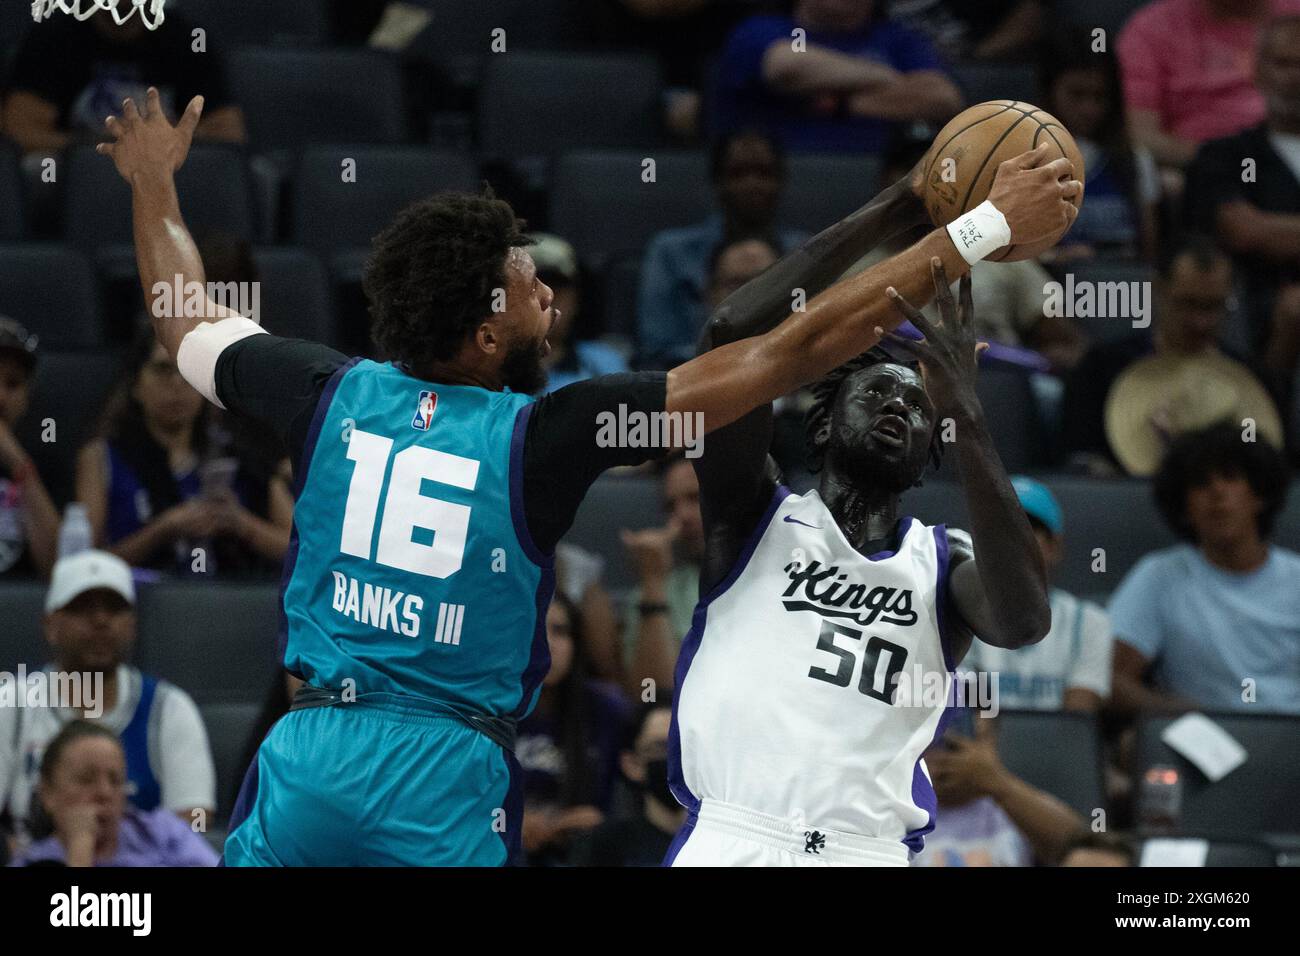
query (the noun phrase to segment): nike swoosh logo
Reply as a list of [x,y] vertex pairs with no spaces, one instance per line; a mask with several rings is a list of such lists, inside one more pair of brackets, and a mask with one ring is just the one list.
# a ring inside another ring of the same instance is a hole
[[822,530],[822,526],[813,525],[788,515],[783,518],[784,522],[796,523],[815,530]]

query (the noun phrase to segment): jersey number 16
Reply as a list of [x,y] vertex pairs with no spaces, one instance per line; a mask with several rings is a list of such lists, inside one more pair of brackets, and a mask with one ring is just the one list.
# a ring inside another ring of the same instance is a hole
[[[349,486],[342,527],[340,550],[344,553],[408,572],[446,579],[462,567],[471,507],[445,501],[421,493],[425,480],[472,491],[476,485],[480,461],[413,444],[394,455],[376,548],[374,538],[381,493],[393,443],[393,439],[354,429],[348,443],[347,457],[356,463]],[[415,540],[420,532],[425,541]]]

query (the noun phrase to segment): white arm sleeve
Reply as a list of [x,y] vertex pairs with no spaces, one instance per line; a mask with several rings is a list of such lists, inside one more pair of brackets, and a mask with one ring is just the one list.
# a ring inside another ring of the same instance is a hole
[[267,333],[258,324],[242,316],[233,316],[214,322],[202,322],[184,336],[177,352],[177,364],[180,372],[187,382],[211,402],[221,408],[226,408],[216,394],[215,374],[218,358],[227,346],[250,336]]
[[159,716],[158,765],[156,769],[160,785],[162,807],[172,811],[199,808],[216,809],[216,775],[207,733],[198,708],[190,697],[178,688],[171,686],[159,704],[163,709]]

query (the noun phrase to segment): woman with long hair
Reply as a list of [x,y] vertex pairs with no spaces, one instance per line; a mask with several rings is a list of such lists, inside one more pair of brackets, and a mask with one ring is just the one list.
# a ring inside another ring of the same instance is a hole
[[571,837],[600,825],[609,810],[616,778],[623,725],[630,711],[617,685],[588,678],[586,642],[580,612],[562,593],[556,592],[545,619],[552,667],[544,681],[533,713],[519,724],[515,754],[524,772],[525,811],[522,842],[532,865],[550,865],[564,862]]
[[1109,50],[1096,51],[1090,31],[1065,30],[1048,43],[1039,66],[1043,108],[1057,117],[1073,135],[1086,162],[1085,200],[1078,217],[1062,241],[1044,260],[1059,261],[1096,256],[1138,258],[1153,263],[1157,246],[1157,210],[1161,189],[1158,169],[1149,151],[1132,143],[1128,135],[1117,60]]
[[293,504],[291,490],[280,474],[258,480],[211,422],[203,397],[183,380],[150,329],[141,331],[129,350],[124,375],[105,412],[97,438],[88,443],[77,458],[76,497],[85,505],[97,545],[114,552],[132,565],[187,574],[218,572],[224,576],[268,570],[282,560],[288,546]]

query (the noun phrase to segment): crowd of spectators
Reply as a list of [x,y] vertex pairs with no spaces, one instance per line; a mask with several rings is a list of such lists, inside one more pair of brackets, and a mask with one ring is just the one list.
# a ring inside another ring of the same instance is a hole
[[[1027,475],[1013,481],[1050,573],[1070,549],[1089,549],[1089,514],[1065,514],[1051,489],[1056,475],[1139,479],[1178,544],[1143,556],[1111,593],[1076,594],[1052,587],[1052,633],[1034,647],[1008,652],[976,642],[961,671],[997,675],[1002,709],[1092,714],[1106,734],[1108,796],[1120,821],[1133,821],[1132,727],[1143,716],[1206,710],[1300,715],[1300,541],[1274,539],[1298,454],[1296,369],[1300,361],[1300,0],[1151,0],[1111,34],[1087,22],[1054,24],[1050,0],[792,0],[572,0],[587,47],[654,56],[664,77],[662,144],[706,154],[713,201],[643,243],[634,295],[611,296],[602,267],[554,229],[528,175],[483,163],[486,178],[535,217],[533,256],[563,315],[550,335],[549,388],[631,368],[668,368],[690,356],[710,310],[809,236],[787,220],[793,156],[850,154],[885,185],[909,175],[936,131],[965,105],[963,68],[1014,67],[1029,85],[1006,95],[1035,100],[1074,132],[1087,166],[1084,209],[1064,241],[1037,261],[976,264],[972,278],[980,336],[1008,348],[985,362],[1024,373],[1042,426]],[[45,656],[25,665],[103,675],[106,705],[97,719],[0,706],[0,856],[25,865],[211,865],[216,855],[194,831],[232,795],[218,793],[208,734],[190,692],[132,667],[137,588],[200,580],[275,583],[290,542],[294,480],[287,454],[210,406],[180,377],[134,305],[117,305],[103,337],[119,360],[117,384],[80,408],[88,424],[66,474],[41,455],[46,412],[36,401],[50,316],[0,316],[0,582],[45,581]],[[685,814],[667,790],[667,759],[675,660],[696,604],[704,533],[691,461],[671,456],[650,473],[659,484],[664,523],[616,528],[623,553],[598,555],[565,541],[557,551],[557,593],[545,620],[552,661],[534,712],[520,727],[517,755],[525,774],[524,846],[533,865],[655,865]],[[104,117],[155,84],[172,116],[196,93],[208,101],[197,137],[266,160],[232,84],[225,49],[195,54],[186,0],[174,0],[162,29],[58,16],[0,49],[0,135],[20,157],[32,238],[76,240],[55,188],[43,191],[44,160],[101,138]],[[998,720],[966,713],[926,756],[939,800],[938,825],[918,865],[1133,865],[1135,848],[1006,768],[998,754]],[[413,41],[395,53],[415,103],[409,142],[435,145],[457,80]],[[1049,285],[1139,275],[1147,307],[1097,323],[1046,308]],[[421,3],[322,2],[335,46],[391,45],[395,25]],[[250,237],[212,234],[202,244],[210,281],[259,282]],[[262,734],[289,708],[293,677],[259,672],[249,681],[271,691],[243,746],[247,764]],[[803,395],[779,402],[774,457],[797,484]],[[340,341],[364,341],[365,315],[349,305],[346,269],[327,261]],[[294,186],[282,158],[271,157],[266,219],[281,222]],[[918,238],[904,232],[852,268],[862,270]],[[632,588],[612,587],[609,561],[620,561]],[[571,148],[583,147],[583,116],[570,116]],[[100,293],[113,306],[113,277],[103,273]]]

